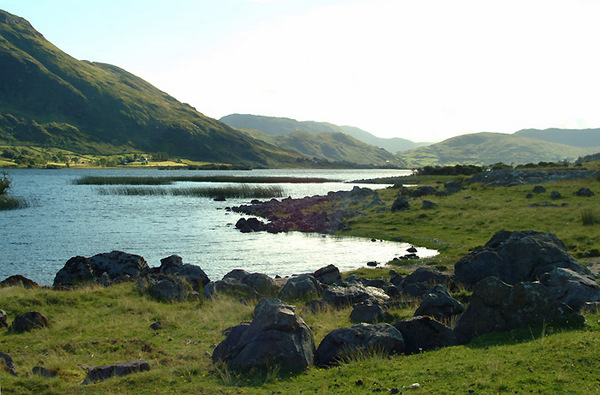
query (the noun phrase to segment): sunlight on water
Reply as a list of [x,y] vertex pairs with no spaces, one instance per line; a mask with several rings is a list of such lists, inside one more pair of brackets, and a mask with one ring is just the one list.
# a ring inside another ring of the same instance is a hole
[[[365,239],[303,234],[295,232],[275,235],[264,232],[247,234],[240,233],[233,225],[242,216],[225,211],[225,207],[248,203],[248,199],[232,199],[225,202],[216,202],[208,198],[173,196],[129,196],[101,195],[95,186],[72,185],[73,180],[88,174],[107,176],[116,175],[167,176],[179,173],[183,175],[204,174],[218,174],[218,172],[141,170],[18,170],[9,171],[13,184],[12,195],[26,197],[33,206],[22,210],[0,212],[0,279],[19,273],[44,285],[51,285],[55,275],[70,257],[80,255],[88,257],[98,253],[119,250],[143,256],[151,266],[160,266],[160,259],[175,254],[182,256],[185,263],[199,264],[214,281],[233,269],[242,268],[248,271],[282,276],[313,271],[331,263],[344,270],[362,267],[369,261],[385,262],[405,254],[406,244]],[[344,181],[404,174],[407,171],[340,170],[331,171],[301,170],[263,170],[248,172],[226,172],[230,175],[257,175],[321,177],[334,178]],[[282,184],[287,196],[298,197],[327,193],[332,190],[350,190],[355,184],[338,182],[322,184]],[[419,256],[431,256],[436,252],[420,249]],[[182,186],[178,183],[173,188]]]

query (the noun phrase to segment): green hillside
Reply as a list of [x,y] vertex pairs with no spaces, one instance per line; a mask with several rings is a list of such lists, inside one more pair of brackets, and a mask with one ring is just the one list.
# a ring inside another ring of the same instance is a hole
[[563,160],[574,160],[581,156],[600,151],[600,147],[577,147],[521,136],[497,133],[478,133],[454,137],[433,145],[418,148],[403,152],[398,154],[399,158],[404,161],[410,166],[439,165],[466,164],[475,164],[479,165],[503,162],[507,164],[515,164],[536,163],[541,161],[552,162]]
[[600,146],[600,128],[596,129],[567,129],[552,128],[543,130],[535,129],[525,129],[515,132],[515,135],[519,136],[535,138],[553,142],[582,147],[589,147]]
[[172,156],[207,161],[267,166],[295,163],[299,155],[284,151],[254,139],[200,113],[190,106],[182,103],[143,80],[115,66],[99,63],[76,60],[50,43],[25,20],[0,10],[0,123],[0,144],[28,144],[58,147],[84,153],[109,154],[126,150],[139,150],[145,152],[165,152]]
[[297,131],[302,131],[311,134],[321,133],[325,132],[330,133],[344,133],[364,143],[387,150],[389,152],[399,152],[425,145],[427,143],[416,143],[406,139],[398,138],[380,138],[368,132],[356,127],[350,126],[340,126],[325,122],[305,121],[299,121],[289,118],[264,116],[245,114],[232,114],[223,117],[219,120],[234,128],[242,130],[258,130],[270,135],[289,135]]
[[288,150],[293,150],[301,154],[311,158],[320,159],[337,162],[349,162],[361,165],[388,166],[404,166],[403,162],[399,161],[394,155],[381,148],[366,144],[344,133],[321,132],[317,133],[309,133],[302,131],[295,131],[287,135],[272,135],[256,130],[242,130],[255,138],[263,140],[269,143]]

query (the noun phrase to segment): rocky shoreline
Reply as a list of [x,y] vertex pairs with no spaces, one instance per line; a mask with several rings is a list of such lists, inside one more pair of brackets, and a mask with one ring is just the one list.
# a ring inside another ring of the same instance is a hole
[[[474,337],[492,332],[507,331],[521,326],[539,323],[560,322],[569,326],[581,326],[585,320],[579,311],[600,309],[600,287],[597,276],[568,253],[563,243],[554,234],[529,231],[497,232],[485,245],[461,258],[455,265],[455,274],[446,274],[430,268],[420,268],[405,277],[390,269],[389,275],[378,279],[365,279],[353,275],[343,279],[338,269],[331,264],[313,272],[285,278],[273,278],[260,273],[249,273],[241,269],[233,270],[220,280],[210,280],[199,266],[185,263],[181,257],[175,255],[162,259],[160,267],[150,268],[142,256],[116,251],[85,257],[72,257],[56,275],[52,288],[62,291],[92,284],[108,286],[129,281],[139,292],[160,300],[174,303],[192,299],[214,300],[222,295],[233,295],[244,303],[256,302],[253,320],[225,330],[225,338],[214,350],[212,358],[215,363],[223,363],[235,371],[262,369],[277,365],[288,371],[300,371],[314,365],[326,367],[335,365],[357,352],[376,348],[384,354],[410,354],[437,348],[469,343]],[[352,306],[351,319],[357,324],[347,328],[338,328],[326,335],[319,345],[315,344],[312,331],[296,313],[295,307],[287,303],[302,304],[311,310]],[[32,311],[14,318],[9,326],[7,314],[0,310],[0,325],[17,333],[51,325],[51,321],[42,312]],[[100,380],[115,374],[127,374],[151,369],[146,361],[135,360],[112,366],[88,367],[89,376],[84,383]],[[412,319],[393,322],[387,312],[388,307],[408,299],[417,301],[418,306]],[[14,276],[1,282],[0,287],[20,285],[36,288],[35,283],[23,277]],[[460,300],[454,298],[451,292],[459,286],[473,291],[470,297]],[[457,324],[452,328],[445,324],[454,320]],[[161,322],[151,324],[160,330]],[[1,354],[6,362],[10,356]]]

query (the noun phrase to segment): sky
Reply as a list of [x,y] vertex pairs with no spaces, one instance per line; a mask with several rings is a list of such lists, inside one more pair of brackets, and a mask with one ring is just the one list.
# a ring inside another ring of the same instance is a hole
[[113,64],[131,72],[206,115],[217,119],[233,113],[286,117],[304,121],[311,120],[358,127],[382,138],[399,137],[421,142],[436,142],[461,134],[484,132],[512,133],[523,128],[600,128],[600,22],[600,0],[161,0],[0,0],[1,9],[25,18],[52,43],[75,58]]

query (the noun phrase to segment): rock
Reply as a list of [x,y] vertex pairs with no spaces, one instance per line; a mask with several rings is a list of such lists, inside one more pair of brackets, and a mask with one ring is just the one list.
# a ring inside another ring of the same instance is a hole
[[437,191],[435,187],[429,186],[421,186],[415,189],[411,190],[410,189],[409,195],[412,197],[420,197],[428,195],[433,195]]
[[132,279],[136,279],[142,272],[149,269],[147,262],[141,256],[118,251],[113,251],[109,253],[103,253],[95,255],[89,258],[89,262],[91,263],[95,276],[98,277],[104,272],[108,274],[111,280],[115,280],[124,276],[128,276]]
[[206,284],[204,288],[204,294],[207,299],[211,299],[221,293],[225,293],[248,299],[256,299],[260,297],[270,297],[274,295],[279,291],[279,287],[272,278],[264,274],[258,273],[250,273],[242,269],[234,269],[225,275],[222,280]]
[[107,365],[94,367],[88,366],[82,366],[83,369],[88,371],[88,372],[82,384],[88,384],[98,382],[114,376],[121,376],[150,370],[150,366],[149,363],[143,360],[136,360],[122,363]]
[[251,323],[239,325],[231,329],[224,340],[215,349],[212,356],[213,362],[225,362],[228,368],[238,371],[247,371],[253,369],[266,370],[278,365],[282,372],[291,372],[304,370],[313,365],[315,348],[314,339],[311,331],[304,321],[296,315],[293,306],[286,305],[275,299],[261,299],[254,311],[254,318]]
[[582,187],[576,192],[575,193],[576,196],[585,197],[589,197],[594,196],[594,194],[590,189],[586,187]]
[[47,378],[54,378],[56,375],[44,367],[40,366],[35,366],[34,368],[33,366],[32,372],[35,376],[36,375]]
[[403,197],[398,197],[393,203],[391,209],[392,212],[399,211],[404,211],[409,209],[410,207],[409,201],[405,198]]
[[427,294],[415,312],[413,316],[429,316],[434,318],[437,320],[443,320],[448,319],[455,315],[458,315],[464,312],[465,308],[461,303],[452,297],[446,287],[442,284],[438,284],[429,290]]
[[162,301],[175,301],[182,302],[187,300],[194,296],[193,290],[190,284],[184,281],[181,277],[170,275],[154,275],[145,277],[139,280],[137,286],[142,289],[147,289],[150,295],[155,298]]
[[347,328],[342,328],[336,329],[326,335],[317,349],[315,356],[315,361],[318,366],[330,366],[338,363],[358,352],[365,351],[373,351],[380,352],[384,354],[395,354],[404,352],[404,341],[401,333],[395,328],[389,324],[383,323],[371,325],[363,323]]
[[10,357],[10,355],[0,352],[0,359],[2,359],[6,368],[10,374],[14,376],[18,376],[12,357]]
[[12,323],[10,327],[10,331],[16,333],[21,333],[33,330],[33,329],[49,327],[50,323],[47,317],[41,313],[36,311],[31,312],[27,312],[17,316]]
[[360,284],[353,284],[348,286],[329,286],[323,293],[323,300],[329,304],[338,307],[360,303],[370,300],[373,302],[385,303],[390,298],[383,290],[373,287],[366,287]]
[[569,269],[558,267],[553,270],[540,276],[540,282],[547,287],[557,300],[566,304],[576,310],[583,306],[587,302],[595,302],[600,301],[600,284],[592,278],[573,271]]
[[452,346],[456,344],[456,339],[453,330],[430,317],[418,316],[410,319],[398,322],[393,326],[401,332],[405,343],[405,354],[412,354],[439,348]]
[[226,201],[226,197],[222,195],[216,197],[212,200],[215,201],[219,201],[217,202]]
[[159,268],[159,273],[167,275],[171,274],[175,274],[182,269],[183,265],[183,260],[181,256],[177,255],[171,255],[171,256],[164,258],[160,260],[161,264]]
[[4,280],[0,282],[0,288],[15,286],[23,287],[27,289],[36,288],[39,286],[36,282],[25,277],[21,275],[14,275],[8,277]]
[[506,283],[495,277],[487,277],[475,286],[469,305],[458,321],[454,330],[459,344],[469,343],[474,337],[492,332],[507,331],[514,329],[522,325],[560,321],[573,325],[580,325],[584,324],[584,318],[564,303],[557,301],[546,287],[539,283],[523,282],[512,285]]
[[270,297],[277,294],[280,288],[276,283],[274,279],[270,277],[265,274],[259,273],[249,273],[241,278],[241,282],[247,285],[256,291],[260,297]]
[[[443,273],[435,269],[421,267],[417,269],[412,273],[401,280],[401,283],[395,283],[395,285],[399,286],[402,293],[414,297],[421,297],[425,295],[429,289],[438,284],[453,284],[453,280],[451,276]],[[395,281],[400,280],[396,278]]]
[[340,272],[338,268],[332,264],[331,264],[317,270],[313,275],[319,282],[323,284],[330,285],[337,283],[341,281],[341,276]]
[[453,181],[448,181],[444,183],[444,188],[450,193],[455,193],[461,190],[462,190],[463,185],[462,180],[451,180]]
[[329,306],[324,300],[320,299],[315,299],[305,303],[305,307],[310,311],[313,313],[315,313],[326,310]]
[[255,299],[259,297],[258,292],[251,287],[233,278],[223,278],[225,279],[208,283],[204,288],[204,297],[209,300],[217,298],[219,294],[227,294],[247,299]]
[[366,301],[354,305],[353,310],[350,315],[350,319],[354,322],[375,323],[384,319],[386,315],[386,313],[382,306],[377,303],[374,303],[370,301]]
[[555,199],[560,199],[562,196],[559,191],[553,190],[550,194],[550,199],[557,200]]
[[367,261],[367,266],[372,267],[376,267],[378,264],[378,262],[374,261],[369,261],[368,263]]
[[411,253],[416,253],[419,251],[413,246],[410,247],[405,251]]
[[566,268],[587,276],[591,275],[590,271],[578,263],[576,259],[568,253],[564,243],[552,233],[543,233],[532,231],[499,231],[482,247],[478,248],[455,263],[455,277],[457,281],[470,286],[474,285],[486,277],[494,276],[509,284],[515,284],[519,282],[527,282],[538,281],[541,275],[551,271],[557,267]]
[[69,288],[81,284],[85,284],[94,281],[95,277],[94,271],[92,265],[88,259],[82,256],[71,257],[66,263],[65,266],[58,271],[54,279],[53,286],[55,288]]
[[1,309],[0,310],[0,328],[6,328],[8,327],[7,320],[7,315],[5,311]]
[[190,284],[195,291],[200,291],[204,286],[210,282],[209,278],[200,266],[195,265],[191,264],[185,264],[173,275],[183,279],[189,284]]
[[279,293],[279,298],[285,300],[292,300],[312,298],[317,298],[321,296],[323,292],[323,290],[318,281],[311,274],[303,274],[303,275],[292,277],[288,280]]
[[266,226],[264,222],[261,221],[254,217],[248,219],[240,218],[237,222],[235,226],[238,229],[243,233],[257,232],[266,230]]
[[164,328],[164,324],[163,322],[159,320],[160,321],[156,321],[150,325],[150,328],[153,330],[157,331]]
[[546,188],[542,187],[544,186],[537,185],[536,187],[535,185],[532,191],[532,192],[538,194],[544,193],[546,192]]
[[439,206],[435,203],[428,200],[423,200],[422,205],[422,209],[432,209],[437,207]]

